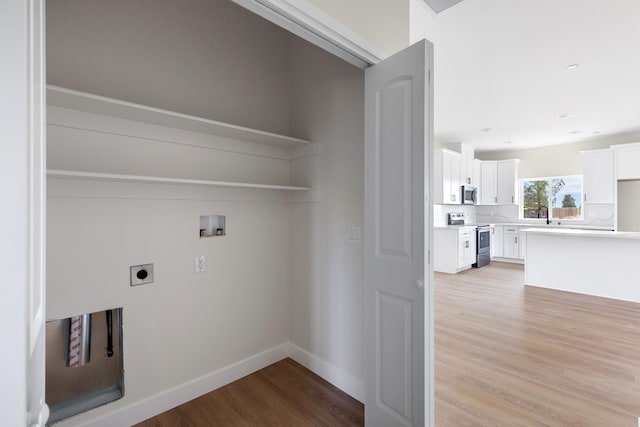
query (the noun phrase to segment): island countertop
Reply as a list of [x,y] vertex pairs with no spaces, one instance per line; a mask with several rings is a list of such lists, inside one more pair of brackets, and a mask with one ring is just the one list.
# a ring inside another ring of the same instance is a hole
[[529,234],[554,235],[572,237],[592,237],[618,239],[640,239],[640,232],[630,232],[601,230],[595,230],[560,228],[537,228],[533,227],[519,230]]

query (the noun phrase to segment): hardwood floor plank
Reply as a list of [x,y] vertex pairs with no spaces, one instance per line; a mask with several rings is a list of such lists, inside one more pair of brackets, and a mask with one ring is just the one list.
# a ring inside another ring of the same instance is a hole
[[454,275],[436,274],[435,290],[436,426],[477,425],[525,425],[637,426],[637,417],[640,413],[640,305],[632,303],[546,289],[523,286],[523,267],[493,262],[488,266]]
[[364,406],[360,403],[310,371],[290,359],[285,359],[268,367],[139,424],[135,427],[215,427],[219,426],[230,427],[278,426],[287,427],[325,426],[329,427],[338,426],[351,427],[364,425]]

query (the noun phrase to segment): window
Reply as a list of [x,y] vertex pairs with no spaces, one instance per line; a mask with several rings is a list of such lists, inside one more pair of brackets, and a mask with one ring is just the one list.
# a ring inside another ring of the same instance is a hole
[[582,176],[565,176],[563,177],[553,177],[547,178],[525,179],[521,179],[521,191],[522,197],[521,210],[520,214],[522,219],[539,218],[546,218],[548,208],[549,218],[555,220],[582,220]]

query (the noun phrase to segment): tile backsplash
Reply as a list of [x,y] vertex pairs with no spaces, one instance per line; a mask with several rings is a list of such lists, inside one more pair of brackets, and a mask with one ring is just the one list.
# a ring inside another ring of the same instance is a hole
[[[470,205],[434,205],[434,226],[447,226],[447,214],[450,212],[464,212],[467,223],[520,223],[524,221],[519,218],[519,207],[512,205],[494,205],[490,206]],[[595,227],[614,227],[614,204],[591,204],[584,207],[584,221],[578,223],[580,225]],[[572,223],[574,226],[578,224]]]

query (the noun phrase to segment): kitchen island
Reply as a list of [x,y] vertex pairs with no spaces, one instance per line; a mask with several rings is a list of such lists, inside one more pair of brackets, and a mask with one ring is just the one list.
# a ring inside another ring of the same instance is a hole
[[636,302],[640,302],[640,233],[590,230],[547,228],[529,228],[522,230],[526,235],[525,285],[528,285]]

